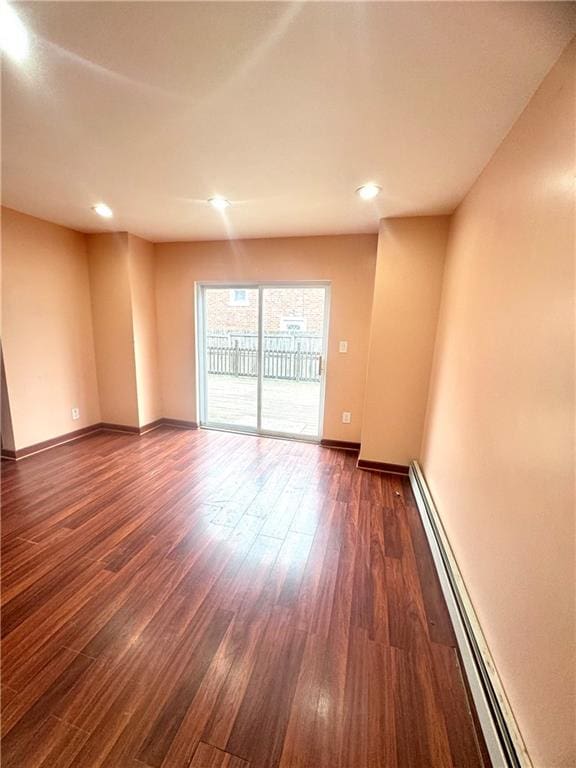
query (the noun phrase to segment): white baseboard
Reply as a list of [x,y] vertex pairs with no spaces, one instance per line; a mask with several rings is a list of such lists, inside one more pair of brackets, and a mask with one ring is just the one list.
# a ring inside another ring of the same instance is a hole
[[435,504],[420,465],[415,460],[410,467],[409,477],[453,625],[465,672],[488,750],[494,768],[533,768],[482,631]]

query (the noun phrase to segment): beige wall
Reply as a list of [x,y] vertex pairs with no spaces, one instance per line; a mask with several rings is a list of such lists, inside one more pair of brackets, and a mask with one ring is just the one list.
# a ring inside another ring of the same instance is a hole
[[406,465],[419,455],[423,428],[439,306],[449,222],[449,217],[416,217],[383,220],[380,227],[372,312],[362,435],[361,459]]
[[[2,317],[3,337],[2,342],[15,448],[19,449],[100,421],[93,343],[88,264],[84,234],[4,208],[2,212]],[[80,408],[80,419],[72,420],[72,407]]]
[[132,303],[128,264],[129,252],[128,233],[87,235],[90,271],[91,297],[101,416],[103,422],[137,427],[139,423],[132,315]]
[[[164,416],[196,421],[195,340],[194,289],[195,281],[271,281],[326,280],[332,283],[331,300],[330,341],[328,350],[325,412],[323,437],[359,442],[362,413],[370,315],[377,240],[373,235],[268,239],[240,241],[156,244],[156,272],[159,350]],[[352,413],[352,424],[341,424],[341,413],[346,410]],[[338,353],[338,340],[349,341],[347,354]]]
[[155,271],[154,247],[151,243],[129,234],[129,254],[128,261],[131,296],[138,411],[139,426],[145,426],[162,417],[162,409],[158,363],[156,320]]
[[575,729],[575,632],[574,365],[574,321],[575,43],[551,72],[457,212],[453,222],[423,452],[423,467],[535,767],[541,768],[570,768],[576,764]]
[[[21,449],[101,421],[132,426],[142,426],[162,417],[157,356],[153,245],[126,233],[86,235],[7,209],[2,209],[3,325],[3,345],[7,385],[2,394],[3,446],[7,450]],[[80,408],[80,419],[72,420],[72,407]]]

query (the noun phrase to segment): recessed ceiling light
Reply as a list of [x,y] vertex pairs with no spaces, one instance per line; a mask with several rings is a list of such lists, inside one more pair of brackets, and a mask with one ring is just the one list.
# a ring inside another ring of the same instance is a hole
[[361,186],[355,191],[362,199],[367,200],[372,199],[378,195],[381,191],[381,187],[373,183],[369,183]]
[[107,204],[103,203],[98,203],[92,207],[95,213],[102,217],[106,218],[110,218],[113,216],[113,212]]
[[220,196],[216,196],[209,199],[208,203],[214,208],[221,211],[231,206],[230,201]]
[[29,37],[26,29],[13,9],[5,0],[0,0],[0,49],[8,55],[9,57],[18,61],[25,59],[29,51]]

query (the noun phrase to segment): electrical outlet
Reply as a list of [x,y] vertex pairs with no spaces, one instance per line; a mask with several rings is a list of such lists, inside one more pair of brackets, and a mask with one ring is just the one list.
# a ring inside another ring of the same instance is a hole
[[339,352],[342,353],[347,353],[348,349],[348,342],[346,341],[340,341],[339,344]]
[[349,424],[351,421],[351,413],[349,412],[343,412],[342,415],[342,422],[346,424]]
[[80,417],[80,412],[79,408],[72,408],[72,419],[75,420],[79,419]]

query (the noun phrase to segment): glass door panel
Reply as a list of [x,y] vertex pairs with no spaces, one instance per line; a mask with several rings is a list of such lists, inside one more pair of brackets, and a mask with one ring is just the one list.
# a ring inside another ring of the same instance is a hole
[[204,384],[203,391],[202,424],[252,430],[258,429],[258,382],[259,348],[258,340],[259,324],[259,289],[239,286],[222,288],[204,286],[202,299],[203,315],[203,359],[201,363]]
[[305,286],[262,287],[262,349],[261,414],[260,429],[265,432],[312,438],[321,436],[321,416],[323,400],[323,373],[325,344],[326,288]]

